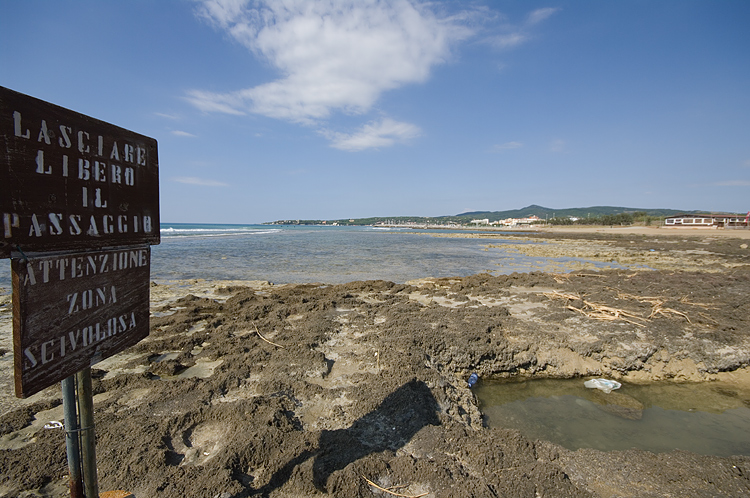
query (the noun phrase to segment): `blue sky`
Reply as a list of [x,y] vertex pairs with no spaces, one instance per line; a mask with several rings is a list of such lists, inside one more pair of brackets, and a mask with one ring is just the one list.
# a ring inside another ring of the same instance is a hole
[[280,219],[328,219],[407,215],[438,216],[477,210],[503,210],[538,204],[553,208],[602,205],[746,212],[750,204],[750,1],[478,1],[474,2],[354,1],[131,0],[123,1],[0,1],[0,85],[156,138],[159,144],[161,219],[167,222],[255,223]]

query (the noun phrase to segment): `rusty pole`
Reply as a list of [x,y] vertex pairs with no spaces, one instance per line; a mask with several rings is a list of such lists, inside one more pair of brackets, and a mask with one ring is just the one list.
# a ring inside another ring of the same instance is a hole
[[91,369],[88,367],[76,373],[76,378],[78,385],[78,401],[81,430],[80,428],[81,440],[81,455],[85,494],[86,498],[99,498],[95,446],[95,431],[93,401],[91,374]]
[[70,479],[69,485],[71,498],[84,498],[83,490],[81,469],[79,440],[78,419],[76,405],[75,374],[61,381],[63,398],[64,420],[64,425],[66,440],[66,448]]

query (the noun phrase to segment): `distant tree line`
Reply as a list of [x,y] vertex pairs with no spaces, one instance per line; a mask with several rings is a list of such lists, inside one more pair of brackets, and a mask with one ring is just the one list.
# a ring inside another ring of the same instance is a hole
[[642,223],[647,226],[656,221],[661,220],[661,218],[648,215],[644,210],[631,213],[623,213],[607,215],[581,217],[574,220],[569,217],[555,217],[546,221],[552,225],[630,225],[634,223]]
[[[535,214],[541,219],[534,224],[569,225],[621,225],[642,224],[647,226],[653,223],[661,223],[666,215],[662,214],[655,210],[650,214],[646,211],[634,211],[605,214],[595,211],[602,208],[589,208],[593,211],[578,215],[557,216],[545,219],[548,214],[544,212],[526,212],[518,216],[524,218]],[[331,224],[346,225],[373,225],[379,223],[402,225],[419,224],[428,226],[433,225],[443,225],[453,223],[466,226],[471,226],[472,216],[459,215],[455,216],[423,217],[376,217],[352,219],[326,220],[278,220],[267,224],[310,225]],[[480,215],[488,218],[491,222],[501,220],[506,218],[498,218],[500,213],[481,212]],[[576,209],[575,211],[583,211],[583,209]]]

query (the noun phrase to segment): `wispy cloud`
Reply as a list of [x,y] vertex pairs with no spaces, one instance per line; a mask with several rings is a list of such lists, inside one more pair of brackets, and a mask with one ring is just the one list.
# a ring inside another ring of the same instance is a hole
[[365,2],[357,0],[334,0],[323,2],[311,2],[307,0],[272,1],[204,0],[198,10],[199,15],[229,35],[276,68],[283,75],[279,79],[253,87],[225,93],[194,90],[188,93],[188,100],[202,110],[241,114],[250,112],[306,124],[327,118],[334,110],[354,114],[368,111],[384,91],[427,80],[432,67],[445,61],[449,56],[451,44],[470,35],[470,30],[455,21],[439,17],[426,6],[408,1],[384,2]]
[[242,97],[236,94],[223,94],[198,90],[189,90],[186,98],[189,102],[202,111],[207,112],[218,112],[235,115],[243,115],[247,113],[240,108],[246,107],[246,103],[243,101]]
[[165,113],[155,112],[154,115],[164,118],[172,120],[178,120],[179,118],[178,116],[170,114]]
[[492,148],[496,151],[500,151],[520,148],[523,147],[523,144],[519,142],[513,141],[509,142],[507,142],[503,144],[497,144]]
[[743,166],[745,167],[749,167],[750,169],[750,159],[743,161]]
[[533,26],[547,19],[561,9],[557,8],[552,8],[549,7],[537,9],[530,13],[527,18],[525,26]]
[[226,183],[214,180],[195,177],[173,177],[172,180],[179,183],[194,185],[210,187],[225,187],[230,186]]
[[519,32],[510,33],[500,34],[495,36],[490,39],[491,44],[496,48],[501,49],[506,49],[514,47],[519,45],[525,42],[529,38],[524,34]]
[[388,118],[384,118],[379,121],[366,124],[360,129],[352,134],[325,131],[321,132],[328,137],[332,142],[331,146],[340,150],[353,151],[359,151],[370,148],[378,148],[390,146],[399,143],[404,143],[418,136],[421,132],[420,128],[410,123],[399,122]]
[[714,183],[715,186],[724,186],[737,187],[737,186],[741,187],[750,186],[750,181],[746,180],[728,180],[730,181],[726,181]]
[[500,28],[500,33],[488,37],[486,41],[496,48],[502,50],[514,48],[528,41],[533,38],[533,28],[559,11],[559,8],[541,8],[533,11],[527,16],[525,21],[519,25],[504,23]]
[[191,133],[179,130],[174,130],[170,133],[176,136],[185,137],[190,137],[194,138],[197,136]]
[[550,143],[549,147],[552,152],[558,153],[565,152],[566,150],[566,143],[564,140],[560,139],[555,139],[550,142]]

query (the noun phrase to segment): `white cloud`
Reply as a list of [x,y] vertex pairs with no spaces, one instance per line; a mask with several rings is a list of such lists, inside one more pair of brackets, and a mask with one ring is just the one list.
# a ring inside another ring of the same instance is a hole
[[746,167],[750,167],[750,158],[749,160],[745,160],[743,164],[745,168]]
[[514,141],[513,141],[502,144],[496,145],[495,144],[494,149],[495,151],[499,151],[513,149],[520,148],[524,145],[522,143]]
[[179,130],[174,130],[170,133],[176,136],[185,137],[196,137],[196,135],[192,134],[191,133]]
[[730,180],[728,181],[718,182],[713,185],[720,186],[750,186],[750,181],[744,180]]
[[458,43],[480,32],[495,34],[484,39],[502,50],[512,48],[530,40],[532,28],[554,14],[559,9],[545,8],[532,11],[519,26],[510,25],[505,17],[488,7],[471,5],[449,13],[445,4],[424,0],[197,0],[196,14],[246,48],[277,71],[278,78],[255,86],[222,92],[194,89],[186,93],[185,99],[202,111],[242,115],[252,113],[319,128],[322,135],[330,139],[333,147],[345,150],[359,150],[401,143],[421,133],[417,126],[386,118],[370,123],[350,134],[326,131],[326,121],[337,113],[360,115],[371,112],[384,92],[408,85],[426,82],[435,66],[447,61]]
[[177,182],[186,184],[203,186],[212,187],[224,187],[228,186],[228,184],[214,180],[194,177],[175,177],[171,179]]
[[358,115],[370,110],[382,92],[427,79],[433,66],[442,63],[449,57],[452,44],[470,35],[470,30],[462,25],[459,18],[440,18],[426,6],[407,0],[380,1],[374,0],[331,0],[323,2],[304,0],[270,1],[204,0],[198,10],[200,15],[275,67],[282,74],[279,79],[253,87],[226,93],[218,93],[196,90],[188,92],[188,100],[201,110],[240,114],[250,112],[301,123],[312,124],[328,117],[334,110]]
[[555,13],[561,9],[558,8],[546,8],[542,8],[534,10],[527,18],[526,26],[532,26],[541,22],[545,20],[551,16]]
[[533,11],[527,16],[526,21],[519,25],[515,25],[507,23],[501,27],[502,33],[488,37],[486,41],[496,48],[501,50],[513,48],[522,44],[532,39],[531,28],[542,22],[560,10],[559,8],[541,8]]
[[384,118],[378,122],[372,122],[365,125],[359,130],[353,134],[349,134],[333,132],[323,132],[332,142],[332,147],[343,150],[350,151],[358,151],[370,148],[377,148],[390,146],[399,143],[403,143],[418,136],[421,131],[417,126],[409,123],[399,122],[388,118]]

